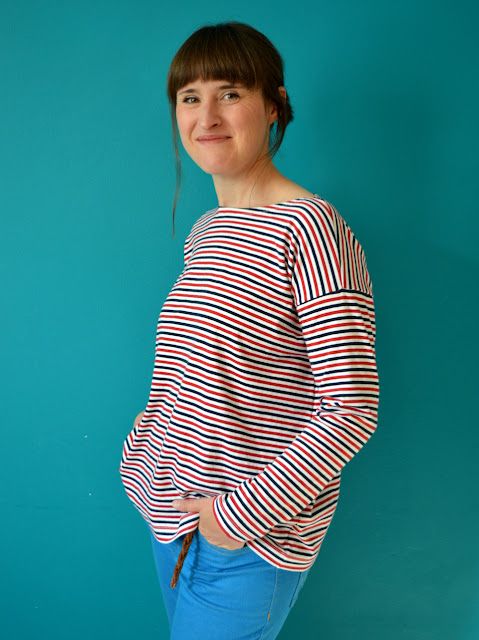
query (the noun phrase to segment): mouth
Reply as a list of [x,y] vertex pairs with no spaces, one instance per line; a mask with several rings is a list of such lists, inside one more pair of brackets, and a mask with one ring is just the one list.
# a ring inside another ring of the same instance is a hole
[[228,136],[204,136],[197,138],[197,142],[202,143],[200,144],[220,143],[224,142],[230,139],[230,137]]

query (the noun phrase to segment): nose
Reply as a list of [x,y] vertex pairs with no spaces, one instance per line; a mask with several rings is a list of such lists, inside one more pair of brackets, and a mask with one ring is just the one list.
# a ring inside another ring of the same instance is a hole
[[198,120],[201,127],[205,129],[205,130],[220,124],[221,123],[221,119],[218,105],[214,99],[210,100],[204,100],[200,106]]

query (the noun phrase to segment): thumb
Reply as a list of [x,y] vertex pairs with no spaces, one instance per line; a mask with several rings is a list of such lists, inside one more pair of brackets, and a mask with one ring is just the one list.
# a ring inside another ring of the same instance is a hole
[[189,498],[187,499],[175,500],[171,503],[173,507],[179,511],[186,512],[198,512],[201,510],[200,499],[194,498]]

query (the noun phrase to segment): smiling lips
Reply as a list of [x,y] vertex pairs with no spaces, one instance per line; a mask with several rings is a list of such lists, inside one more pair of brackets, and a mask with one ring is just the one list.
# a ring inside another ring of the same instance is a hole
[[201,136],[197,138],[197,141],[201,143],[218,143],[226,141],[230,137],[228,136],[208,135],[210,136]]

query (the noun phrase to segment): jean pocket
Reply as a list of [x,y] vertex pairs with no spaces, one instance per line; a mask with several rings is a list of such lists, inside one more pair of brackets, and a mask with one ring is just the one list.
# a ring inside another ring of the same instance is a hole
[[302,572],[298,572],[298,577],[297,582],[292,595],[289,607],[291,609],[295,604],[302,588],[303,587],[309,573],[309,570]]
[[197,532],[198,536],[201,538],[201,542],[203,542],[212,549],[221,553],[228,554],[236,554],[240,552],[243,552],[246,547],[246,544],[238,548],[230,549],[216,545],[212,543],[202,534],[198,527]]

